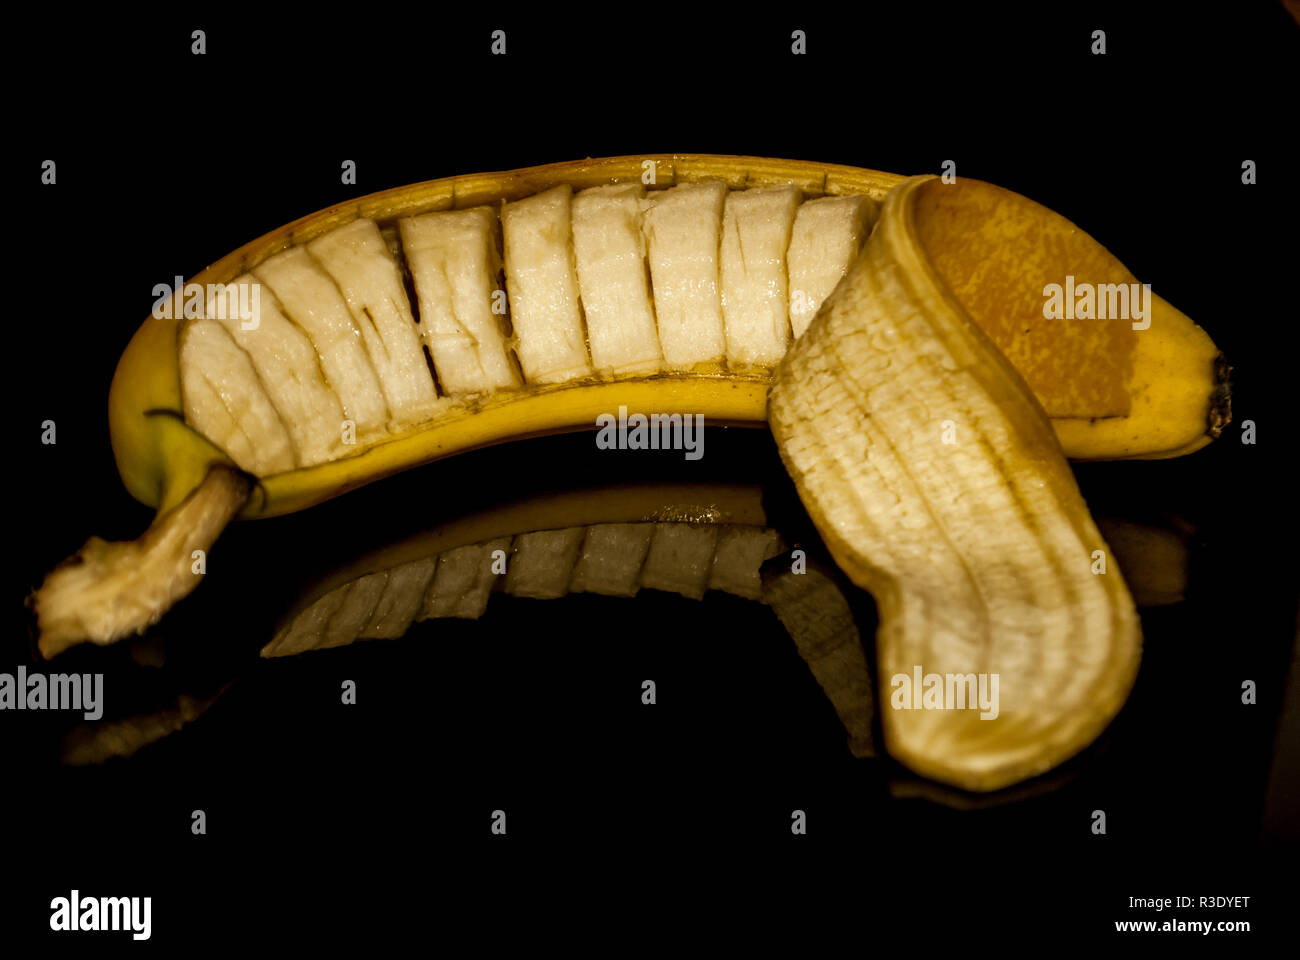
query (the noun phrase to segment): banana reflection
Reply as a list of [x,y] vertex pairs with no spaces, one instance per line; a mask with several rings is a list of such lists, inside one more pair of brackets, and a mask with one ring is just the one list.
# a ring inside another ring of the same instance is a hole
[[[833,564],[812,558],[794,565],[785,536],[768,524],[760,485],[661,484],[567,491],[504,505],[427,530],[363,556],[319,580],[295,599],[261,651],[262,658],[294,656],[368,639],[401,637],[418,621],[445,618],[478,619],[486,613],[493,593],[549,600],[579,592],[631,598],[647,588],[698,599],[713,589],[771,606],[840,719],[853,757],[876,757],[876,701],[870,649],[864,645],[849,602],[849,587]],[[1140,607],[1181,601],[1187,585],[1187,532],[1103,516],[1097,520]],[[128,756],[199,718],[231,684],[209,697],[181,696],[159,713],[77,727],[65,742],[64,763],[82,765]],[[922,796],[952,806],[969,805],[959,792],[928,792],[926,781],[904,774],[891,776],[890,789],[897,796]],[[145,636],[151,664],[163,653]]]
[[700,599],[712,589],[759,601],[764,597],[759,566],[787,548],[780,534],[766,525],[759,486],[703,485],[668,489],[658,485],[574,492],[496,510],[403,541],[372,554],[309,589],[263,649],[262,657],[286,656],[348,644],[363,639],[400,637],[417,621],[448,617],[477,619],[485,613],[492,592],[533,599],[551,599],[582,592],[631,598],[644,588]]

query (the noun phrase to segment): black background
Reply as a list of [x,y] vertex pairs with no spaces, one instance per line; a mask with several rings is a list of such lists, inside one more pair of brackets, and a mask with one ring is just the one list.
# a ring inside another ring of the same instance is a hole
[[[69,892],[152,896],[155,944],[417,936],[437,947],[455,933],[488,949],[507,938],[562,946],[727,943],[793,930],[810,950],[843,933],[863,944],[976,945],[1041,933],[1046,944],[1114,934],[1112,920],[1158,918],[1127,909],[1129,896],[1250,895],[1257,937],[1284,919],[1293,901],[1297,784],[1267,784],[1295,629],[1296,213],[1294,110],[1300,30],[1279,4],[1236,4],[1214,15],[1189,7],[1012,13],[938,6],[905,14],[869,7],[728,17],[690,10],[626,8],[557,16],[368,10],[302,13],[290,25],[253,9],[242,15],[61,20],[48,12],[11,36],[8,178],[20,201],[8,226],[13,290],[8,324],[11,454],[2,671],[33,656],[23,597],[89,534],[133,538],[152,516],[124,492],[110,456],[104,401],[117,357],[153,302],[152,286],[194,273],[245,241],[325,205],[408,182],[590,156],[685,152],[791,157],[920,174],[944,163],[1025,194],[1073,219],[1208,331],[1235,366],[1234,424],[1210,448],[1178,461],[1080,465],[1076,471],[1093,511],[1140,517],[1177,513],[1197,526],[1191,597],[1176,607],[1144,611],[1144,668],[1129,706],[1058,788],[975,811],[890,796],[894,765],[851,761],[837,720],[768,609],[727,597],[572,598],[544,603],[497,597],[480,623],[421,623],[406,636],[283,661],[256,660],[273,622],[313,574],[439,520],[537,492],[633,479],[761,481],[777,525],[798,533],[805,521],[765,432],[712,430],[698,465],[672,455],[595,453],[584,435],[529,441],[417,469],[302,515],[232,527],[209,558],[217,573],[156,628],[168,649],[165,671],[136,666],[122,648],[72,650],[57,668],[106,672],[109,716],[237,681],[200,722],[123,763],[76,771],[55,765],[66,717],[0,716],[5,748],[2,943],[48,937],[49,899]],[[790,836],[789,810],[809,811],[810,836]],[[488,813],[507,809],[510,835],[490,836]],[[338,705],[340,680],[358,681],[358,706]],[[1239,705],[1240,682],[1258,681],[1259,705]],[[490,31],[507,30],[508,55],[489,55]],[[189,812],[207,811],[209,835],[191,836]],[[638,702],[646,676],[659,683],[657,707]],[[1107,810],[1108,835],[1091,836],[1089,813]],[[189,54],[193,28],[207,30],[207,55]],[[794,28],[808,32],[808,55],[789,54]],[[357,186],[339,184],[342,160],[357,161]],[[58,184],[40,185],[43,159],[58,161]],[[40,422],[57,421],[58,445],[40,444]],[[1096,28],[1107,30],[1107,55],[1088,52]],[[1257,422],[1257,445],[1238,442],[1244,419]],[[1256,160],[1259,183],[1241,184],[1242,160]],[[126,935],[99,934],[77,944],[98,947]]]

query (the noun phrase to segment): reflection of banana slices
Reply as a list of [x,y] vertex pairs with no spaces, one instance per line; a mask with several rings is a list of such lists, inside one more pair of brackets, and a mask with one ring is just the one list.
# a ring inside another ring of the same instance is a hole
[[[262,657],[279,657],[345,645],[365,639],[402,637],[414,622],[446,618],[477,619],[484,615],[493,591],[526,598],[556,598],[579,592],[630,599],[645,587],[697,599],[714,590],[771,606],[844,725],[850,752],[858,758],[875,757],[873,672],[837,569],[807,560],[798,574],[780,557],[788,548],[782,535],[767,525],[760,487],[744,485],[659,484],[550,494],[467,517],[381,549],[334,573],[300,598],[262,652]],[[1186,581],[1187,552],[1179,533],[1121,519],[1099,518],[1140,605],[1174,602]],[[73,765],[101,763],[114,756],[127,757],[198,718],[226,688],[207,699],[184,694],[159,713],[77,726],[65,743],[64,762]],[[890,785],[896,796],[926,796],[927,780],[897,780]],[[161,665],[163,652],[148,634],[136,644],[147,649],[149,663]],[[1142,584],[1153,585],[1144,599]]]
[[[261,655],[285,656],[374,636],[398,637],[415,621],[448,617],[475,619],[483,615],[493,589],[518,597],[553,598],[578,592],[630,597],[646,586],[698,597],[711,588],[755,599],[762,595],[757,566],[783,548],[779,536],[766,528],[760,486],[712,483],[630,485],[547,494],[475,514],[413,536],[362,557],[320,581],[294,604]],[[688,546],[689,570],[672,566]]]
[[[493,590],[519,597],[550,600],[576,592],[633,598],[643,587],[699,599],[711,589],[772,605],[789,630],[836,632],[848,612],[838,588],[823,582],[834,574],[810,570],[802,590],[760,581],[759,566],[786,548],[779,532],[766,527],[758,487],[684,484],[676,497],[652,487],[628,487],[550,495],[459,521],[388,547],[337,573],[302,600],[261,652],[268,658],[349,644],[357,639],[401,637],[414,622],[450,617],[476,619],[484,615]],[[1097,522],[1105,532],[1139,606],[1156,606],[1181,601],[1187,581],[1188,552],[1182,536],[1170,529],[1102,516]],[[810,600],[805,611],[791,604],[825,594],[825,608]],[[824,617],[826,624],[811,623],[814,615]]]
[[281,628],[261,652],[264,657],[278,657],[347,644],[359,639],[402,636],[413,622],[442,617],[478,618],[484,614],[492,590],[523,598],[554,599],[582,591],[629,598],[645,587],[699,600],[711,588],[752,600],[764,597],[759,566],[785,548],[778,532],[758,525],[679,522],[606,523],[538,530],[457,546],[442,553],[363,575],[314,599]]

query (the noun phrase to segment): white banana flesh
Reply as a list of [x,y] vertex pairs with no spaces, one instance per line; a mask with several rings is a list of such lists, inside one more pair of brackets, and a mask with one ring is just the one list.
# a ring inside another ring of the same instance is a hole
[[314,345],[324,376],[339,399],[345,416],[355,424],[359,439],[384,434],[389,417],[388,405],[370,357],[367,342],[333,279],[303,247],[293,247],[270,258],[253,271],[253,275],[278,301],[286,315],[306,333]]
[[416,425],[432,419],[439,410],[439,399],[424,355],[399,268],[377,225],[371,220],[361,218],[311,241],[306,248],[335,280],[361,333],[385,396],[393,426]]
[[662,369],[662,356],[648,282],[642,224],[645,189],[638,184],[617,184],[589,188],[577,194],[572,201],[572,228],[577,271],[593,368],[597,374],[606,377],[649,375]]
[[728,191],[722,183],[691,183],[656,191],[650,196],[644,222],[659,338],[666,369],[686,372],[701,366],[721,365],[726,358],[727,343],[722,312],[719,259],[723,208]]
[[187,324],[181,334],[180,365],[187,419],[203,435],[228,452],[240,467],[258,476],[266,476],[294,469],[295,459],[292,443],[278,412],[258,377],[249,355],[239,347],[224,327],[216,321],[201,319]]
[[516,387],[521,383],[502,325],[507,313],[503,287],[498,287],[502,264],[497,242],[498,220],[495,211],[487,206],[464,210],[436,212],[399,221],[402,246],[417,294],[421,336],[433,359],[440,387],[449,395],[484,393]]
[[800,205],[793,224],[787,259],[789,281],[790,309],[789,317],[793,336],[797,338],[802,335],[825,299],[832,292],[856,257],[879,213],[879,205],[871,198],[863,196],[814,198]]
[[[591,187],[574,196],[565,185],[494,208],[483,206],[400,219],[385,235],[373,220],[359,219],[276,254],[239,279],[260,283],[266,319],[258,331],[223,326],[233,344],[202,328],[182,355],[182,392],[187,419],[244,469],[260,476],[344,457],[463,409],[464,402],[496,392],[587,378],[646,378],[661,373],[768,373],[850,264],[874,215],[876,204],[867,197],[825,197],[807,200],[795,186],[729,190],[718,181],[649,190],[638,183]],[[410,273],[415,303],[408,300],[402,266]]]
[[587,349],[572,241],[571,212],[572,190],[565,184],[534,196],[504,205],[501,217],[504,237],[505,268],[518,356],[525,378],[531,383],[553,383],[592,375],[592,369]]
[[[285,315],[274,295],[265,290],[259,292],[256,316],[244,317],[231,301],[214,290],[210,292],[206,307],[207,317],[221,323],[238,346],[246,352],[271,404],[279,414],[294,447],[296,466],[309,466],[330,460],[337,455],[341,441],[340,426],[344,418],[340,401],[324,380],[314,347],[304,332]],[[230,289],[250,289],[258,282],[250,273],[237,277]]]
[[720,264],[722,302],[727,338],[727,361],[738,369],[772,367],[784,356],[791,339],[786,258],[800,196],[799,190],[792,186],[733,191],[726,197]]

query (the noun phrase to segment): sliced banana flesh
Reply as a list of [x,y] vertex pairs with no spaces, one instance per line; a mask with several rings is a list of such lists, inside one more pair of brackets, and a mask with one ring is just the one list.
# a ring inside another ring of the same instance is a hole
[[[566,184],[503,205],[441,211],[399,219],[386,236],[373,219],[358,219],[272,256],[236,282],[260,285],[266,321],[252,330],[210,306],[210,311],[248,358],[246,363],[202,329],[181,360],[187,368],[210,361],[212,371],[185,369],[185,410],[189,421],[244,468],[260,475],[289,469],[284,433],[291,439],[293,466],[304,467],[347,456],[460,410],[453,400],[585,378],[634,379],[673,374],[768,373],[847,269],[875,215],[876,203],[863,195],[808,199],[794,186],[731,190],[717,181],[647,191],[639,182],[599,185],[574,193]],[[414,299],[408,298],[402,268],[409,271]]]
[[683,184],[650,194],[644,223],[659,338],[667,370],[687,371],[702,365],[721,365],[726,358],[727,343],[722,312],[719,259],[723,207],[728,191],[723,183]]
[[572,228],[576,263],[593,367],[597,374],[608,377],[653,374],[662,368],[663,360],[649,288],[642,225],[645,189],[636,183],[592,187],[577,194],[572,201]]
[[771,367],[778,363],[790,345],[791,333],[788,312],[788,280],[786,255],[801,194],[795,187],[775,187],[730,192],[726,198],[720,262],[722,302],[726,330],[728,363],[739,369]]
[[498,280],[502,267],[497,245],[498,223],[496,212],[488,206],[458,211],[443,211],[400,220],[402,247],[417,291],[421,336],[432,357],[440,386],[449,395],[481,393],[516,387],[521,383],[503,330],[507,309],[506,298]]
[[587,349],[572,242],[571,215],[572,189],[563,184],[535,196],[504,205],[501,217],[504,237],[505,267],[518,357],[525,378],[531,383],[553,383],[592,375]]
[[376,223],[368,219],[359,219],[311,241],[306,248],[335,280],[360,331],[386,399],[393,427],[422,424],[434,418],[441,405],[431,377],[398,266]]
[[180,352],[181,384],[187,418],[197,430],[225,450],[240,468],[258,476],[266,476],[294,469],[296,460],[288,431],[261,382],[248,354],[240,348],[225,328],[217,321],[203,319],[190,322],[182,332]]
[[319,357],[322,372],[339,399],[345,416],[356,424],[358,438],[384,434],[389,417],[388,404],[368,352],[365,339],[338,287],[315,259],[302,247],[292,247],[266,260],[252,273],[278,301],[286,315],[301,328],[311,340]]
[[[295,449],[297,466],[308,466],[328,461],[338,454],[342,440],[342,425],[345,418],[337,394],[330,389],[323,376],[314,345],[303,331],[287,317],[272,292],[259,289],[256,298],[248,297],[255,309],[246,317],[219,290],[210,291],[206,315],[220,323],[239,347],[245,351],[269,400],[279,414]],[[250,290],[259,284],[252,274],[242,274],[226,290]]]
[[879,206],[873,199],[863,196],[814,198],[801,204],[794,220],[787,257],[790,303],[789,317],[793,336],[797,338],[802,335],[826,298],[835,288],[857,256],[879,212]]

